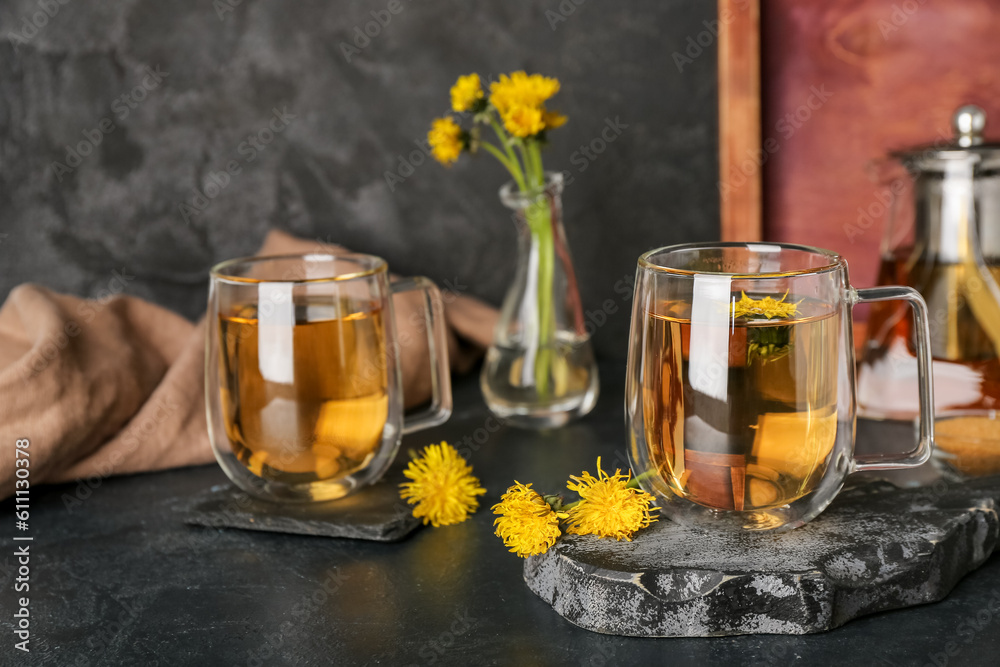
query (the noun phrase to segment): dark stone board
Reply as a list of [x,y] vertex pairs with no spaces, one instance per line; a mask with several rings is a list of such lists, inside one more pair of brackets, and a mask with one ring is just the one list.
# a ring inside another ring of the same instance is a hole
[[600,633],[652,637],[695,637],[748,634],[804,634],[826,631],[866,614],[936,601],[944,598],[961,578],[984,563],[997,546],[999,525],[996,507],[1000,493],[1000,478],[994,477],[962,485],[939,483],[932,487],[900,490],[881,482],[844,491],[825,513],[808,525],[783,534],[706,532],[661,520],[629,542],[585,536],[565,536],[548,553],[527,559],[523,575],[529,588],[575,625]]
[[231,484],[215,485],[177,508],[185,514],[184,521],[189,524],[221,528],[235,528],[248,530],[390,542],[403,539],[419,526],[421,521],[413,516],[411,508],[400,498],[398,483],[403,480],[401,470],[391,470],[382,481],[341,499],[317,504],[299,503],[280,504],[257,499],[239,490]]

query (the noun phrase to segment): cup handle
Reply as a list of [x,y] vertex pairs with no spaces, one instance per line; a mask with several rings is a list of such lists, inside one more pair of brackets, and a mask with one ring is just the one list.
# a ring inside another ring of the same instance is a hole
[[452,397],[446,326],[444,315],[443,301],[439,289],[429,278],[417,276],[397,280],[391,284],[390,289],[393,294],[414,290],[419,290],[424,293],[425,329],[427,333],[432,386],[432,398],[430,406],[426,409],[405,417],[402,430],[405,434],[442,424],[451,416],[453,403]]
[[915,449],[902,455],[882,454],[855,456],[854,472],[915,467],[928,461],[934,442],[934,404],[930,338],[927,306],[919,292],[910,287],[892,286],[884,286],[864,289],[850,288],[849,297],[851,307],[859,303],[893,300],[908,301],[913,313],[919,389],[919,443]]

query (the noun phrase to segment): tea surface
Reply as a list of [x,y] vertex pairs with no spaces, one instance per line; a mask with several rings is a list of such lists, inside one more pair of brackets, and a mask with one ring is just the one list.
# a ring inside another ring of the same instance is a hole
[[684,304],[664,303],[645,315],[642,394],[646,440],[651,459],[673,493],[710,508],[732,510],[759,510],[780,507],[810,492],[823,477],[837,434],[837,412],[839,319],[828,306],[788,297],[787,302],[798,302],[793,316],[783,319],[731,318],[725,309],[716,317],[693,321]]
[[294,324],[259,321],[256,306],[243,306],[235,314],[220,316],[222,402],[225,427],[234,452],[241,462],[258,476],[288,483],[304,483],[341,478],[366,466],[380,444],[388,413],[387,381],[382,312],[377,309],[341,316],[338,306],[296,306]]

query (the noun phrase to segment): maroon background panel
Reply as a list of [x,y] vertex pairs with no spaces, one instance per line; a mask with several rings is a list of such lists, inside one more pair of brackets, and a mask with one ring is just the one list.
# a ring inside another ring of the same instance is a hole
[[799,0],[762,0],[762,56],[763,140],[772,150],[764,164],[764,239],[805,243],[841,251],[849,260],[853,282],[860,287],[874,284],[885,214],[881,202],[891,199],[883,162],[887,151],[952,137],[951,115],[963,103],[977,103],[988,111],[986,137],[1000,138],[1000,2],[993,0],[950,0],[946,2],[911,0],[834,0],[804,3]]

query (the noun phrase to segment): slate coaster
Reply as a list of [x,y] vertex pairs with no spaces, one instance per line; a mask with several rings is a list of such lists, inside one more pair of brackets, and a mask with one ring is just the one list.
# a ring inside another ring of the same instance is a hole
[[964,575],[981,565],[996,548],[1000,529],[996,508],[1000,500],[1000,476],[959,484],[936,483],[933,487],[900,490],[881,482],[842,493],[826,511],[810,524],[786,533],[708,533],[676,525],[663,518],[629,543],[587,536],[565,536],[546,554],[526,559],[523,576],[530,589],[572,623],[594,632],[641,637],[712,636],[747,634],[804,634],[829,630],[866,614],[941,600]]
[[221,527],[305,535],[348,538],[388,542],[397,541],[407,536],[421,524],[420,520],[413,517],[411,509],[399,496],[398,484],[404,480],[401,470],[392,469],[383,480],[342,499],[318,504],[282,504],[259,500],[239,490],[232,483],[214,486],[184,504],[185,523],[209,527]]

